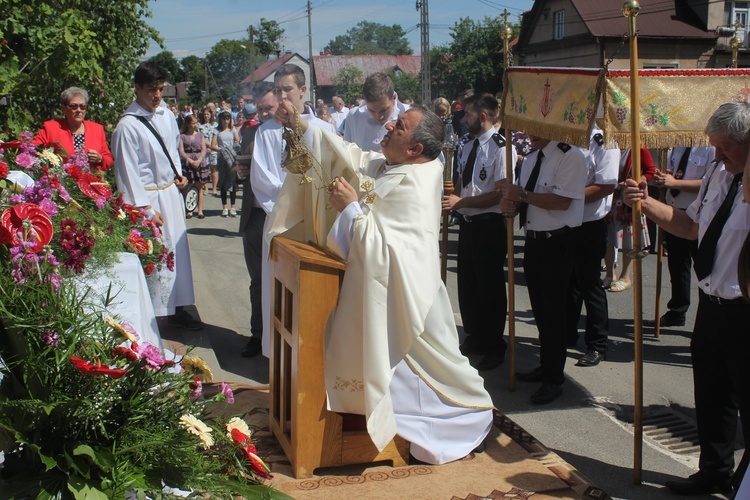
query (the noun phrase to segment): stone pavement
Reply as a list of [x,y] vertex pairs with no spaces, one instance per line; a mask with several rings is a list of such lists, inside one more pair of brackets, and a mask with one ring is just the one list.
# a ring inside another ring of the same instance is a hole
[[[610,315],[610,347],[606,361],[595,367],[584,368],[573,366],[585,347],[582,338],[578,348],[568,350],[567,377],[562,398],[544,407],[531,405],[529,399],[537,385],[518,382],[514,393],[508,390],[508,364],[482,374],[498,409],[506,414],[615,498],[642,499],[676,498],[662,486],[666,480],[691,474],[697,467],[697,452],[678,454],[647,438],[643,446],[643,485],[633,485],[633,435],[628,417],[633,411],[634,362],[633,345],[633,292],[629,291],[608,294]],[[182,332],[162,327],[162,336],[168,343],[197,345],[195,353],[204,357],[213,369],[216,380],[255,383],[268,383],[268,361],[261,356],[246,360],[239,355],[249,336],[249,280],[244,261],[241,237],[238,233],[239,218],[220,218],[220,200],[209,195],[205,202],[205,220],[187,220],[196,295],[196,308],[207,327],[198,332]],[[686,327],[663,331],[661,338],[655,339],[650,328],[644,328],[644,406],[646,415],[665,413],[689,424],[694,418],[689,342],[695,311],[692,306]],[[533,342],[537,335],[521,271],[523,236],[516,232],[516,307],[517,369],[522,370],[534,368],[538,362],[538,348]],[[653,318],[655,292],[656,256],[647,256],[643,262],[643,309],[645,318]],[[448,286],[461,336],[461,319],[457,312],[455,252],[457,233],[457,228],[451,232],[448,267]],[[662,313],[669,298],[669,279],[665,261],[662,300]],[[697,293],[694,286],[693,304],[697,304]],[[568,292],[560,289],[560,299]],[[241,191],[236,206],[241,206]]]

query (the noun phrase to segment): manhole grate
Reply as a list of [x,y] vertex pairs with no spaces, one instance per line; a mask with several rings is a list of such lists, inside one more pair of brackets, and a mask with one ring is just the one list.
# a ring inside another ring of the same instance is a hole
[[[652,444],[677,455],[694,460],[700,453],[698,438],[697,426],[692,420],[668,407],[654,405],[643,409],[643,434],[645,439],[649,440]],[[589,399],[592,404],[602,410],[630,432],[633,433],[633,407],[617,404],[605,398],[595,398]]]
[[696,425],[692,422],[681,416],[667,409],[658,410],[649,415],[643,417],[643,431],[644,435],[660,445],[675,453],[682,454],[692,454],[699,453],[698,434]]

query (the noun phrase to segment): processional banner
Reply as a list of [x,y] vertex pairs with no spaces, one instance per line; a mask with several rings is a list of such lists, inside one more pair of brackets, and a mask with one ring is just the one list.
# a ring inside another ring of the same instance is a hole
[[[663,70],[638,70],[640,112],[640,140],[642,147],[655,148],[707,146],[709,142],[703,130],[708,119],[722,103],[748,101],[750,97],[750,69]],[[608,70],[606,77],[606,90],[604,94],[604,119],[600,125],[603,129],[607,147],[627,147],[630,143],[631,117],[631,72],[627,70]]]
[[590,133],[594,122],[603,82],[603,71],[598,69],[552,68],[536,67],[510,67],[505,72],[505,81],[503,99],[503,125],[506,129],[522,131],[528,134],[588,148],[590,143]]

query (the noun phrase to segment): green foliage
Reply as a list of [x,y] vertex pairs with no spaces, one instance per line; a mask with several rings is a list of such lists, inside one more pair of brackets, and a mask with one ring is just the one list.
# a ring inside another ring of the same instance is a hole
[[240,82],[251,73],[248,41],[230,40],[224,39],[215,44],[206,56],[209,73],[209,88],[217,88],[219,98],[227,99],[240,93],[241,89]]
[[354,27],[348,30],[345,35],[340,35],[330,41],[326,48],[335,55],[389,54],[394,55],[409,55],[413,53],[406,38],[403,28],[397,24],[390,26],[366,21],[362,21]]
[[337,95],[341,96],[344,102],[355,102],[357,98],[362,97],[362,86],[364,82],[364,75],[362,71],[351,65],[347,65],[340,70],[333,80]]
[[248,40],[252,39],[254,47],[255,54],[260,56],[267,57],[276,53],[284,39],[284,29],[279,26],[278,22],[261,18],[257,26],[252,27],[248,29],[248,34],[252,33],[252,36],[248,36]]
[[[503,62],[501,53],[503,45],[501,35],[504,24],[502,17],[492,18],[487,17],[478,22],[468,18],[461,18],[451,29],[452,41],[446,46],[433,48],[430,55],[431,61],[431,74],[433,82],[432,94],[446,96],[450,98],[458,98],[463,90],[471,88],[478,92],[498,93],[502,88]],[[518,35],[519,27],[513,26],[514,35]]]
[[154,63],[168,71],[171,77],[171,82],[174,83],[185,81],[185,73],[177,59],[176,59],[171,51],[163,51],[158,54],[150,58],[148,62]]
[[64,2],[51,2],[44,0],[1,0],[3,14],[0,19],[0,95],[11,95],[12,107],[0,107],[0,135],[16,136],[23,129],[36,130],[42,122],[55,116],[59,107],[59,95],[65,88],[75,85],[86,89],[90,95],[88,118],[107,124],[113,123],[132,98],[132,74],[141,56],[145,54],[151,40],[162,41],[157,32],[145,22],[151,15],[148,0],[123,0],[116,2],[105,0],[68,0]]
[[418,103],[421,99],[421,83],[419,77],[402,71],[390,70],[388,73],[394,83],[395,89],[400,100],[410,99]]

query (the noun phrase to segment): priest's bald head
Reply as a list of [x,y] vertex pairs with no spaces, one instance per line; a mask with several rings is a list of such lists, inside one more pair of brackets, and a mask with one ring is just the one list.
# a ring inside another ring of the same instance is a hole
[[388,132],[381,142],[380,146],[388,164],[394,165],[399,164],[424,163],[433,160],[438,157],[443,148],[444,136],[444,123],[435,113],[421,106],[413,106],[407,111],[399,115],[398,119],[385,125]]

